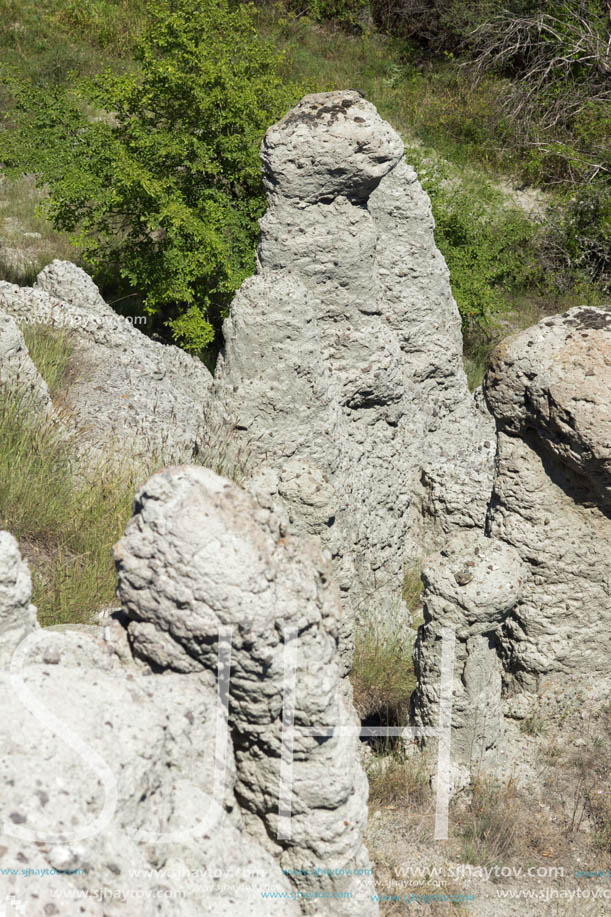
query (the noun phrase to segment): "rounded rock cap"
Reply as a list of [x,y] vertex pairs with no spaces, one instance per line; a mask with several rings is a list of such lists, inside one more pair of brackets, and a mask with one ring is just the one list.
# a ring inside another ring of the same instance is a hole
[[404,153],[402,139],[358,90],[308,94],[285,116],[267,131],[261,149],[264,183],[267,191],[308,203],[329,202],[340,194],[352,200],[366,200],[382,178],[398,163]]

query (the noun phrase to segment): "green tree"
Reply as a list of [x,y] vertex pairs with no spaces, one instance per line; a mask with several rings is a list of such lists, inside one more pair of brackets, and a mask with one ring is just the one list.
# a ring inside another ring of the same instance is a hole
[[148,23],[137,45],[135,70],[119,76],[108,73],[70,88],[41,89],[5,74],[14,102],[5,131],[0,131],[0,160],[10,175],[33,171],[51,190],[46,207],[53,226],[73,233],[87,263],[100,272],[113,267],[143,298],[147,312],[169,327],[175,340],[196,353],[210,343],[234,291],[253,269],[258,220],[265,206],[257,152],[264,132],[300,96],[296,86],[284,84],[279,74],[279,55],[264,43],[256,31],[254,6],[232,6],[225,0],[153,0],[148,5]]

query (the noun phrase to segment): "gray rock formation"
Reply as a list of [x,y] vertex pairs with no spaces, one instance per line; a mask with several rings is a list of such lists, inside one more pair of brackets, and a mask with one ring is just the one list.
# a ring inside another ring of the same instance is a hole
[[487,755],[503,746],[503,713],[501,700],[502,670],[497,646],[501,628],[523,593],[526,571],[516,550],[503,542],[485,537],[484,533],[467,533],[457,536],[438,554],[428,559],[423,568],[423,605],[424,623],[419,629],[414,658],[418,686],[412,698],[412,721],[415,726],[438,726],[441,676],[441,645],[443,628],[455,628],[454,673],[452,691],[451,759],[453,764],[453,782],[461,783],[461,771],[468,773],[476,770],[485,762]]
[[611,537],[611,312],[581,307],[548,319],[504,341],[495,351],[483,391],[498,430],[497,468],[487,521],[487,536],[472,531],[456,539],[423,567],[425,624],[419,630],[414,656],[418,685],[412,704],[413,725],[437,726],[438,718],[442,627],[455,627],[456,642],[451,744],[455,775],[480,767],[488,752],[502,749],[503,712],[520,718],[530,708],[529,695],[551,691],[555,682],[563,686],[570,675],[610,682],[608,647],[611,636],[611,581],[609,577],[609,548]]
[[105,304],[92,281],[79,269],[67,263],[55,261],[41,272],[35,288],[23,288],[0,281],[0,310],[17,321],[64,330],[70,335],[72,348],[68,385],[63,397],[62,414],[71,431],[78,433],[76,441],[82,453],[93,460],[115,456],[117,464],[123,465],[127,456],[149,459],[156,457],[166,461],[189,461],[198,451],[205,435],[202,423],[203,408],[213,379],[202,363],[174,346],[164,346],[148,338]]
[[103,299],[97,286],[85,271],[70,262],[55,259],[38,274],[34,287],[47,293],[51,296],[79,309],[85,309],[95,314],[116,317],[116,313]]
[[489,534],[515,547],[529,570],[529,588],[504,626],[500,644],[509,693],[539,690],[549,677],[576,673],[609,678],[609,641],[611,637],[611,581],[609,577],[609,547],[611,539],[611,313],[589,308],[578,308],[548,319],[502,343],[495,354],[483,388],[498,428],[498,465],[488,522]]
[[[345,598],[349,592],[358,614],[399,602],[404,565],[457,529],[483,526],[492,473],[494,442],[492,422],[476,409],[462,370],[460,320],[450,289],[447,267],[434,242],[431,207],[412,169],[404,163],[401,139],[357,91],[309,95],[266,134],[261,151],[269,208],[261,223],[257,274],[246,281],[235,298],[224,326],[225,346],[215,377],[215,397],[208,408],[231,418],[236,426],[236,441],[248,450],[257,493],[268,482],[271,494],[281,498],[298,526],[319,538],[335,558],[335,573]],[[306,475],[293,474],[294,462],[307,462]]]
[[[358,733],[316,737],[302,730],[315,727],[324,732],[333,726],[359,726],[353,708],[344,696],[337,653],[341,609],[338,590],[314,541],[289,536],[287,515],[266,501],[258,502],[236,486],[205,468],[178,467],[154,475],[135,497],[135,513],[115,551],[118,574],[118,593],[128,620],[127,630],[133,653],[158,671],[207,672],[211,686],[215,682],[220,627],[232,630],[229,721],[236,754],[237,781],[235,789],[249,833],[278,860],[306,901],[306,911],[322,915],[371,914],[378,912],[371,900],[371,876],[353,878],[352,869],[371,870],[362,838],[366,817],[367,783],[357,759]],[[291,761],[292,779],[290,837],[279,838],[279,801],[283,735],[286,743],[287,654],[293,652],[295,667],[293,711],[296,730]],[[350,891],[349,900],[328,900],[322,895]],[[310,876],[307,871],[320,865],[328,874]]]
[[495,351],[485,385],[485,396],[501,433],[526,438],[532,433],[539,449],[586,481],[594,491],[594,502],[607,510],[611,504],[611,312],[590,308],[575,308],[562,315],[547,318],[537,325],[507,339]]
[[[270,855],[246,835],[234,794],[235,769],[229,743],[224,788],[218,796],[219,809],[214,801],[217,720],[215,695],[199,675],[152,677],[136,667],[126,648],[124,631],[116,622],[103,640],[100,627],[64,632],[40,631],[41,642],[27,654],[22,691],[18,698],[5,670],[0,673],[1,722],[0,797],[3,822],[0,826],[0,860],[3,869],[15,869],[15,875],[3,875],[3,896],[10,892],[32,917],[54,914],[120,915],[152,917],[169,913],[185,917],[253,914],[257,917],[300,913],[293,901],[264,900],[261,892],[272,888],[289,894],[291,887]],[[81,870],[75,874],[56,874],[52,871]]]
[[[120,594],[126,609],[103,626],[36,630],[27,569],[10,534],[0,533],[0,689],[2,707],[0,773],[0,859],[3,869],[14,869],[4,886],[31,915],[71,912],[93,915],[221,915],[375,914],[368,857],[362,843],[367,789],[356,751],[357,735],[311,736],[304,728],[354,725],[354,711],[341,692],[337,651],[338,595],[316,545],[285,535],[287,520],[207,469],[180,467],[155,475],[136,496],[135,515],[117,549]],[[277,841],[279,776],[283,757],[281,724],[291,697],[294,708],[290,832]],[[233,627],[228,724],[224,715],[216,680],[230,662],[225,656],[218,667],[219,626]],[[288,627],[295,630],[295,694],[284,694],[284,655]],[[13,663],[18,682],[10,679],[7,665],[21,643]],[[328,893],[352,891],[349,900],[326,898]],[[354,869],[365,870],[365,876],[344,875]],[[81,870],[74,874],[55,874],[52,870]],[[262,897],[267,891],[287,897]]]
[[22,561],[16,540],[7,532],[0,530],[0,669],[6,670],[15,649],[27,635],[38,628],[36,609],[31,603],[31,580],[29,570],[26,563]]
[[8,315],[0,311],[0,389],[5,386],[15,393],[23,404],[31,405],[35,411],[43,413],[49,411],[51,404],[48,388],[30,358],[23,335],[13,319]]

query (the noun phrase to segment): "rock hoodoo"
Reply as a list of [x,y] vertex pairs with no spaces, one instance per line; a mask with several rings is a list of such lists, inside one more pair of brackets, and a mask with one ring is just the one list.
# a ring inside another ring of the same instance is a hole
[[424,622],[419,631],[414,662],[418,685],[412,699],[412,720],[416,726],[437,726],[439,717],[441,644],[443,628],[451,626],[455,630],[454,673],[452,689],[451,758],[454,766],[452,780],[458,783],[471,772],[486,764],[488,754],[502,747],[503,732],[502,687],[502,669],[497,647],[499,630],[522,595],[526,572],[516,550],[503,542],[485,537],[484,533],[467,533],[455,536],[440,553],[428,559],[423,568],[424,594]]
[[[503,746],[503,714],[519,716],[543,680],[575,675],[609,679],[611,499],[611,313],[583,307],[545,320],[500,345],[483,385],[489,413],[469,393],[462,367],[460,322],[444,261],[435,245],[430,203],[404,158],[400,138],[358,91],[309,95],[266,134],[261,152],[269,208],[261,223],[256,274],[241,286],[224,326],[225,344],[214,381],[203,365],[177,349],[151,341],[112,312],[89,277],[72,265],[53,261],[30,290],[0,282],[0,385],[20,388],[44,414],[53,407],[45,384],[31,361],[18,322],[30,321],[70,330],[74,361],[58,421],[79,432],[86,455],[102,455],[115,443],[121,460],[139,455],[190,462],[213,429],[233,431],[224,464],[247,457],[244,490],[208,469],[180,464],[151,477],[136,495],[133,517],[115,550],[120,608],[101,626],[55,633],[37,626],[29,573],[12,535],[0,531],[0,727],[3,828],[0,862],[32,915],[57,913],[18,868],[80,869],[48,886],[83,891],[114,885],[168,894],[122,900],[81,899],[85,915],[298,915],[376,917],[371,866],[363,842],[368,787],[358,757],[358,724],[346,678],[354,618],[372,611],[381,619],[400,598],[405,563],[424,556],[424,617],[414,652],[418,685],[412,701],[413,724],[437,725],[442,633],[448,625],[456,631],[451,749],[458,781]],[[182,897],[187,874],[204,866],[234,878]],[[87,831],[115,796],[116,804],[104,831]],[[16,681],[14,652],[27,639]],[[164,871],[125,877],[125,868]],[[290,897],[263,898],[268,889]]]
[[423,572],[425,621],[418,634],[415,656],[419,685],[413,700],[413,723],[434,724],[439,696],[440,634],[444,624],[456,627],[456,662],[452,736],[453,760],[466,767],[481,763],[484,752],[501,747],[502,713],[524,717],[533,694],[561,683],[570,675],[596,680],[598,689],[609,680],[609,644],[611,637],[611,581],[609,577],[609,547],[611,539],[611,312],[581,307],[544,320],[504,341],[497,349],[484,382],[485,398],[497,424],[498,448],[496,472],[487,519],[486,534],[467,533],[427,563]]
[[[49,879],[50,886],[67,889],[132,888],[157,892],[109,902],[87,897],[85,914],[139,914],[251,914],[377,915],[370,865],[362,838],[367,815],[367,781],[358,761],[358,722],[342,681],[337,648],[340,607],[338,593],[316,544],[287,535],[287,519],[207,469],[182,466],[154,475],[135,497],[135,514],[116,550],[122,611],[103,626],[59,632],[39,630],[41,641],[24,653],[26,691],[43,710],[15,696],[8,669],[15,647],[36,627],[27,569],[10,534],[0,532],[0,658],[7,664],[0,674],[2,701],[2,812],[23,830],[3,829],[2,868],[82,869],[80,874]],[[285,730],[295,725],[290,744],[289,816],[279,838],[278,816]],[[12,886],[34,914],[46,915],[47,898],[16,871]],[[218,678],[230,663],[228,720],[218,704]],[[286,643],[295,639],[294,680],[290,696],[285,689]],[[219,658],[219,627],[231,630],[230,656]],[[286,893],[297,890],[300,900],[264,898],[262,891]],[[105,828],[86,833],[108,806],[112,811]],[[225,878],[211,892],[208,877],[217,872]],[[283,707],[291,702],[294,719],[288,724]],[[88,748],[76,748],[69,737],[75,734]],[[160,870],[154,873],[127,874],[126,870]],[[343,734],[330,727],[354,727]],[[200,880],[188,878],[205,869]]]
[[[294,901],[266,901],[260,892],[271,889],[289,893],[292,887],[273,858],[246,834],[235,796],[235,765],[230,740],[226,750],[226,766],[216,809],[213,799],[217,761],[219,727],[216,700],[203,671],[187,675],[153,676],[132,658],[122,626],[115,620],[105,626],[36,631],[41,640],[28,648],[14,670],[22,687],[18,697],[8,669],[15,649],[32,628],[28,573],[12,538],[0,532],[0,610],[7,605],[22,612],[21,635],[0,616],[0,695],[3,714],[0,720],[0,809],[2,813],[0,855],[4,874],[3,893],[11,892],[33,917],[73,912],[94,917],[157,917],[168,912],[183,917],[234,915],[246,911],[258,917],[301,913]],[[70,903],[55,910],[59,894]],[[226,877],[224,882],[211,880],[215,872]]]
[[[333,554],[339,586],[358,612],[399,602],[404,564],[454,530],[483,525],[492,472],[494,441],[491,421],[476,410],[463,373],[459,315],[450,290],[447,267],[434,242],[430,202],[404,159],[401,139],[359,92],[351,91],[309,95],[266,134],[261,151],[269,208],[261,223],[257,274],[245,282],[236,296],[224,326],[225,348],[218,364],[210,410],[233,418],[237,439],[248,450],[258,492],[266,482],[275,497],[288,501],[295,523],[320,538]],[[308,469],[301,477],[292,470],[296,461],[306,462]]]
[[[338,635],[342,612],[337,588],[317,547],[311,540],[289,536],[285,514],[257,501],[236,486],[206,469],[183,467],[154,475],[135,497],[135,514],[116,548],[119,596],[128,621],[128,634],[134,653],[151,664],[156,671],[206,672],[215,683],[220,626],[232,629],[229,721],[236,754],[237,779],[236,791],[250,835],[277,857],[300,891],[312,894],[316,914],[372,914],[370,881],[350,879],[353,870],[371,870],[362,835],[366,819],[367,781],[358,761],[358,720],[343,691],[338,656]],[[282,762],[283,708],[286,703],[287,643],[295,639],[294,721],[297,730],[293,746],[290,838],[278,840],[278,808]],[[324,737],[303,734],[303,728],[319,728],[321,734],[333,726],[353,726],[354,732]],[[315,892],[352,892],[344,906],[340,897],[325,909]],[[323,863],[328,874],[308,876],[308,869]]]
[[609,575],[609,546],[611,542],[611,313],[596,309],[578,308],[547,319],[500,344],[484,384],[485,395],[498,427],[498,465],[488,519],[488,533],[516,548],[528,570],[528,588],[502,629],[499,646],[511,692],[537,690],[543,676],[574,673],[609,678],[609,644],[611,637],[611,581]]

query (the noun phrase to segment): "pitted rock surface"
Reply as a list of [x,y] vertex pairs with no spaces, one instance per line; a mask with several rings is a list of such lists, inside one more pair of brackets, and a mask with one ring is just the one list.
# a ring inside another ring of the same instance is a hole
[[305,203],[332,200],[340,194],[354,201],[366,200],[382,178],[403,156],[403,145],[395,132],[377,113],[358,91],[341,92],[308,95],[279,122],[267,131],[261,149],[264,181],[267,190]]
[[38,628],[36,609],[31,603],[31,578],[27,564],[22,560],[17,543],[11,534],[5,531],[0,531],[0,669],[7,670],[14,652],[23,639]]
[[115,316],[113,309],[103,299],[97,286],[85,271],[72,263],[55,259],[38,274],[34,286],[55,298],[62,300],[69,305],[103,315]]
[[[269,205],[261,224],[257,274],[246,281],[234,299],[224,327],[225,348],[218,362],[210,411],[233,419],[237,440],[248,450],[258,493],[264,477],[256,466],[276,467],[278,479],[285,477],[284,464],[297,459],[307,461],[328,484],[329,506],[316,509],[324,523],[315,534],[331,552],[346,606],[352,605],[359,614],[378,609],[381,615],[400,600],[404,567],[458,528],[483,527],[491,484],[494,443],[493,422],[474,406],[463,371],[460,319],[451,293],[447,268],[434,242],[432,208],[412,169],[404,163],[401,139],[359,92],[335,92],[308,96],[267,133],[260,151]],[[311,530],[312,510],[305,501],[303,524]],[[300,515],[293,491],[287,497],[292,515]],[[271,475],[270,491],[283,498]]]
[[[156,917],[170,913],[179,917],[238,917],[245,912],[260,917],[301,914],[300,906],[290,898],[292,887],[273,856],[249,836],[235,795],[236,773],[234,748],[207,673],[202,669],[186,674],[156,675],[132,657],[120,614],[102,627],[70,624],[59,629],[38,629],[27,566],[21,559],[13,536],[0,531],[0,748],[0,861],[4,871],[3,894],[9,894],[34,917],[60,913],[55,907],[60,893],[77,904],[61,911],[100,917]],[[20,653],[11,677],[9,665],[18,646]],[[263,897],[262,892],[278,892],[278,899]],[[265,682],[258,689],[265,695]]]
[[611,312],[590,308],[575,308],[562,315],[547,318],[535,326],[503,342],[495,352],[486,383],[486,397],[500,429],[512,435],[532,435],[550,458],[583,476],[595,491],[594,501],[611,510]]
[[[231,628],[231,676],[229,684],[229,723],[235,747],[237,773],[236,794],[248,829],[254,839],[276,857],[299,891],[313,895],[303,899],[307,913],[368,915],[377,913],[370,876],[352,878],[353,869],[371,869],[362,838],[366,817],[367,781],[358,761],[358,721],[343,689],[338,654],[338,638],[342,611],[337,588],[315,541],[288,535],[286,514],[262,503],[208,469],[183,466],[155,474],[135,497],[135,513],[115,551],[119,596],[128,620],[128,635],[134,653],[158,671],[206,672],[211,688],[216,682],[221,628]],[[285,672],[292,652],[295,666],[294,707],[295,736],[292,757],[290,837],[278,838],[283,709],[290,702],[285,694]],[[350,735],[328,735],[329,726],[356,726]],[[350,899],[316,898],[315,893],[348,892]],[[311,866],[322,863],[328,873],[308,876]],[[300,727],[319,729],[325,738],[301,733]]]
[[529,588],[503,626],[500,645],[509,693],[539,691],[551,677],[586,674],[602,679],[609,677],[608,648],[611,637],[611,580],[609,576],[611,449],[611,313],[582,307],[548,319],[502,343],[495,354],[483,388],[498,427],[498,467],[488,521],[489,534],[514,546],[529,569]]
[[84,455],[93,460],[110,458],[122,466],[127,457],[180,461],[193,459],[203,438],[203,410],[212,382],[211,374],[201,362],[174,346],[165,346],[148,338],[104,303],[93,283],[83,272],[71,265],[56,261],[42,272],[34,288],[24,288],[0,281],[0,310],[15,320],[62,330],[70,333],[72,349],[68,387],[63,396],[62,414],[71,430],[77,432],[76,443]]
[[423,604],[424,624],[419,628],[414,657],[418,686],[412,698],[411,722],[417,726],[438,726],[441,677],[441,647],[444,628],[451,628],[454,633],[451,733],[451,759],[454,767],[468,772],[478,769],[488,755],[503,746],[503,714],[501,701],[502,671],[497,644],[501,626],[526,590],[527,569],[514,547],[476,532],[458,535],[448,543],[440,553],[428,558],[423,567]]

